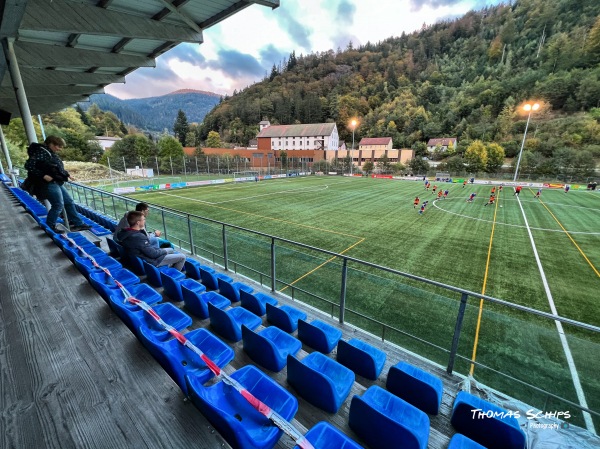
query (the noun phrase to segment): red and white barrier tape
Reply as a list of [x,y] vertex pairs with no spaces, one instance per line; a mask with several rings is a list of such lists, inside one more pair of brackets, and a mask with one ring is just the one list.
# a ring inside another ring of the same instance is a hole
[[224,372],[203,352],[176,329],[164,321],[147,303],[132,296],[125,287],[118,280],[113,277],[108,269],[100,266],[92,256],[86,253],[84,249],[73,240],[64,234],[60,235],[75,247],[87,258],[92,262],[93,266],[100,269],[110,277],[118,287],[124,296],[124,301],[136,305],[149,314],[152,318],[175,338],[180,343],[195,353],[207,366],[217,379],[220,379],[240,393],[254,408],[272,422],[287,435],[292,438],[301,449],[315,449],[312,445],[293,425],[272,409],[253,395],[237,381]]

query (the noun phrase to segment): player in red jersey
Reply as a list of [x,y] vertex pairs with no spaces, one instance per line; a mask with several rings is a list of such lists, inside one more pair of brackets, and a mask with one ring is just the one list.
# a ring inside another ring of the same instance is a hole
[[414,208],[415,208],[419,205],[420,201],[420,198],[417,196],[414,200],[413,205],[414,203]]

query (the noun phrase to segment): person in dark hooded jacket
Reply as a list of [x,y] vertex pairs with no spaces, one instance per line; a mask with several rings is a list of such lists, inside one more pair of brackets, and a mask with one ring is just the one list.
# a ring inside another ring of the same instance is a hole
[[173,248],[156,248],[151,244],[147,234],[143,231],[145,227],[145,217],[143,213],[138,211],[130,211],[127,216],[129,227],[121,230],[117,233],[118,240],[125,250],[126,254],[132,257],[138,257],[155,266],[171,266],[180,271],[182,270],[186,259],[183,254],[174,252]]
[[64,169],[64,165],[57,152],[65,146],[65,142],[62,138],[55,136],[48,136],[43,144],[33,143],[28,148],[29,159],[25,162],[25,168],[29,171],[27,180],[38,198],[48,200],[51,206],[46,219],[46,224],[55,232],[62,232],[55,226],[64,206],[72,231],[91,230],[91,226],[85,224],[77,212],[73,200],[63,185],[71,175]]

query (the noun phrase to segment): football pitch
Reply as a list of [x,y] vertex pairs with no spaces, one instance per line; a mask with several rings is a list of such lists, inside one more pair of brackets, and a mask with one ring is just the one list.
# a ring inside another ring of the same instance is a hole
[[[448,197],[439,199],[420,182],[383,179],[314,176],[131,194],[132,198],[331,251],[336,253],[600,327],[600,226],[600,192],[544,189],[539,199],[535,198],[536,190],[524,187],[518,198],[508,186],[496,194],[496,202],[486,206],[492,186],[438,183],[438,189],[448,190]],[[466,374],[474,367],[473,378],[545,410],[571,410],[572,422],[583,425],[582,415],[564,402],[496,374],[495,370],[596,411],[600,410],[600,334],[499,305],[470,298],[464,319],[456,371]],[[385,338],[446,366],[448,355],[438,348],[449,348],[461,295],[411,280],[349,265],[346,320],[380,335],[382,330],[373,322],[389,325]],[[278,290],[289,294],[291,285],[302,291],[318,291],[318,295],[334,303],[339,301],[341,262],[338,258],[299,252],[290,247],[277,257],[288,262],[289,270],[278,270]],[[251,266],[267,250],[242,234],[231,237],[230,255],[242,265]],[[210,246],[209,239],[219,240],[221,231],[207,226],[194,237],[194,244]],[[413,204],[416,195],[428,203],[422,215]],[[491,368],[473,366],[465,360],[476,356],[474,360]],[[160,229],[158,217],[149,216],[150,225]],[[333,308],[321,307],[308,297],[305,301],[330,313]],[[262,261],[261,270],[268,274],[268,262]],[[473,202],[466,201],[472,192],[477,194]],[[179,232],[170,225],[170,237]],[[596,429],[600,428],[600,420],[595,418]],[[294,298],[304,300],[299,292]],[[184,240],[187,230],[180,231]]]

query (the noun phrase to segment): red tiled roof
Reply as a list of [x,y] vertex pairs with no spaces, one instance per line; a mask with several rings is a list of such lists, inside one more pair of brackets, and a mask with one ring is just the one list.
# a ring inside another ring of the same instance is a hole
[[391,142],[392,138],[390,137],[380,137],[376,138],[362,138],[359,144],[360,145],[387,145]]
[[305,124],[283,125],[272,125],[263,129],[257,136],[257,138],[262,138],[266,137],[270,138],[279,137],[302,137],[325,136],[330,136],[335,128],[336,127],[335,123],[319,123],[317,124]]
[[453,144],[451,145],[456,145],[457,139],[458,138],[437,138],[433,139],[430,139],[427,144],[427,146],[435,146],[439,145],[442,146],[449,146],[451,142]]

